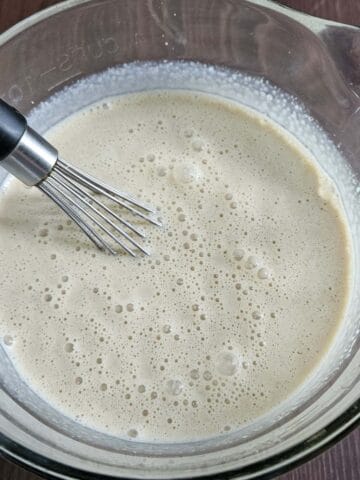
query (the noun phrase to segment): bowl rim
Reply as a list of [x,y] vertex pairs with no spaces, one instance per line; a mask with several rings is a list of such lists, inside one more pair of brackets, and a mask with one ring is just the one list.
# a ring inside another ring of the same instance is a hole
[[[204,480],[231,480],[236,479],[253,480],[267,480],[283,474],[309,461],[329,448],[333,446],[360,425],[360,398],[346,411],[324,429],[316,435],[274,456],[250,466],[234,468],[230,470],[198,477]],[[99,480],[98,474],[75,468],[50,459],[18,444],[0,433],[0,450],[3,457],[25,469],[39,475],[46,480]],[[133,477],[101,475],[104,480],[133,480]],[[192,477],[175,477],[179,480],[185,480]]]
[[[244,480],[251,479],[266,480],[287,472],[307,462],[335,444],[360,425],[360,399],[319,432],[306,440],[267,459],[245,467],[238,467],[227,471],[201,476],[202,480],[231,479],[240,478]],[[6,459],[48,480],[62,479],[67,480],[99,480],[99,475],[61,463],[39,454],[15,442],[0,432],[0,453]],[[28,28],[56,14],[83,4],[89,3],[93,0],[64,0],[33,14],[17,23],[0,34],[0,47]],[[312,30],[315,22],[320,29],[329,25],[357,29],[355,26],[318,18],[283,5],[276,0],[244,0],[245,2],[275,10],[306,24]],[[102,475],[103,480],[131,480],[130,477]]]

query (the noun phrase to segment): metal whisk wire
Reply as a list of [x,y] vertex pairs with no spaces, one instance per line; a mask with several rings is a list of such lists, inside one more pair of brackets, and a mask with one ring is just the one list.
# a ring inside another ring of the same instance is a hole
[[115,255],[118,251],[112,246],[111,241],[133,256],[139,251],[149,256],[149,252],[133,237],[144,238],[144,234],[135,226],[101,200],[100,196],[146,222],[159,226],[162,224],[154,217],[156,211],[121,191],[112,188],[59,158],[57,150],[27,125],[26,119],[15,109],[0,99],[0,164],[27,185],[37,187],[60,207],[80,228],[91,241],[99,248]]
[[[150,216],[154,211],[150,208],[120,191],[113,189],[60,159],[55,164],[50,174],[37,186],[69,215],[82,230],[98,247],[107,251],[112,254],[117,254],[109,243],[102,238],[91,223],[97,226],[105,236],[109,237],[124,250],[132,256],[136,256],[134,250],[121,240],[122,236],[131,246],[149,256],[148,251],[125,230],[126,229],[142,238],[146,237],[140,230],[116,213],[90,193],[101,194],[140,218],[160,227],[160,222]],[[125,228],[115,224],[111,217]],[[115,230],[120,236],[115,235],[111,229]],[[108,213],[107,217],[103,212]],[[147,213],[143,213],[140,209]]]

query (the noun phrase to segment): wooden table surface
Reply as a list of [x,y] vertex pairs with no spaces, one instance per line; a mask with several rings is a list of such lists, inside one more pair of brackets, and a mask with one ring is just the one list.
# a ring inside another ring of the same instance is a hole
[[[278,478],[278,480],[360,480],[360,427],[335,446],[313,460],[298,468]],[[279,0],[284,4],[317,16],[360,26],[360,0]],[[59,0],[0,0],[0,33],[22,19],[44,8],[59,2]],[[6,461],[0,459],[0,480],[41,480],[38,476],[30,473]]]

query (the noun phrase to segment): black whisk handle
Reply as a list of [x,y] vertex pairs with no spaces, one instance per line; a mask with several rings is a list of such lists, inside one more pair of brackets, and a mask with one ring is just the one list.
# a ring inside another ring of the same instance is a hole
[[24,116],[14,108],[1,99],[0,100],[0,161],[6,158],[15,150],[27,127],[27,122]]

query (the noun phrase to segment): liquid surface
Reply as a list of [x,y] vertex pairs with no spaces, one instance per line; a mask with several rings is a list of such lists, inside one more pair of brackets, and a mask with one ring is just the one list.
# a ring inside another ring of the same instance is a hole
[[330,182],[301,147],[271,121],[231,101],[206,94],[177,91],[164,91],[124,95],[79,112],[53,128],[47,135],[64,157],[97,177],[157,206],[165,227],[160,228],[145,226],[151,258],[111,257],[97,251],[65,216],[36,190],[28,190],[16,181],[10,183],[0,203],[0,259],[3,271],[0,292],[0,333],[6,350],[24,379],[43,397],[68,416],[88,426],[117,435],[151,441],[176,441],[191,440],[231,431],[275,407],[301,386],[325,355],[342,320],[348,296],[350,253],[345,217]]

